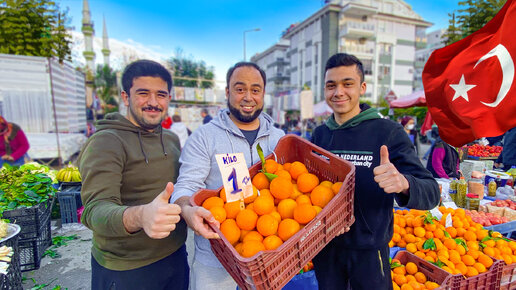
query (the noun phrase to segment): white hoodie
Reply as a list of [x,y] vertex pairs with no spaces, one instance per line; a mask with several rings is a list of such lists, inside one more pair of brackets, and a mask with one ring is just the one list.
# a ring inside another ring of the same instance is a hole
[[177,135],[180,141],[181,148],[183,148],[188,137],[188,132],[187,128],[183,123],[179,122],[174,122],[171,126],[170,131]]

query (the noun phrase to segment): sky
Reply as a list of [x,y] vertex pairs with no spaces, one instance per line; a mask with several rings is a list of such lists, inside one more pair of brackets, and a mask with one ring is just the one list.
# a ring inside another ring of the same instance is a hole
[[[178,48],[183,51],[183,55],[191,57],[196,61],[203,60],[207,65],[215,68],[216,79],[222,81],[228,68],[233,64],[243,60],[243,31],[260,27],[260,31],[246,32],[246,54],[248,61],[252,55],[264,51],[279,40],[282,32],[291,24],[302,21],[323,7],[323,0],[254,0],[250,1],[238,0],[208,0],[188,1],[166,0],[89,0],[90,11],[95,30],[95,36],[101,38],[103,17],[105,17],[109,37],[114,40],[149,52],[152,57],[168,58],[175,55]],[[434,0],[430,1],[406,0],[405,2],[412,5],[413,10],[427,21],[435,24],[426,30],[428,32],[441,28],[446,28],[448,23],[448,14],[458,8],[458,0]],[[76,32],[80,32],[81,28],[83,0],[56,0],[62,10],[69,8],[67,15],[71,18],[70,24]],[[102,63],[102,57],[97,53],[97,63]]]

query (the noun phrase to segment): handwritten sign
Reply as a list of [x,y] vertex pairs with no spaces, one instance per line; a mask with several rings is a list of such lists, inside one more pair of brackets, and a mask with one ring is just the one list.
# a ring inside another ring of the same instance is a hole
[[243,153],[233,153],[231,154],[219,154],[215,155],[216,160],[220,170],[223,183],[226,194],[226,199],[228,203],[233,201],[242,200],[245,198],[253,195],[253,190],[250,176],[245,158]]

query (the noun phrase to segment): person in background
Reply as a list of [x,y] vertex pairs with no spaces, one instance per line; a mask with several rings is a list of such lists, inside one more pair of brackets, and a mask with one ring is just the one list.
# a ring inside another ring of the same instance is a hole
[[184,123],[181,122],[181,117],[178,115],[173,115],[172,117],[173,123],[170,128],[170,132],[171,131],[177,135],[180,141],[181,148],[183,148],[185,144],[186,140],[191,133]]
[[81,198],[84,205],[81,222],[93,231],[91,267],[91,289],[188,289],[189,277],[189,269],[185,244],[186,238],[186,223],[180,218],[181,208],[168,202],[172,194],[179,171],[180,142],[176,135],[160,126],[165,117],[171,97],[172,79],[167,69],[160,64],[149,60],[138,60],[128,65],[122,75],[122,87],[121,98],[128,108],[126,116],[116,113],[107,114],[105,119],[98,122],[97,132],[89,138],[78,158],[79,169],[82,176]]
[[161,124],[162,128],[166,129],[170,129],[173,122],[172,118],[167,114],[166,118],[161,122]]
[[508,171],[511,167],[516,165],[516,127],[507,131],[504,136],[503,141],[503,148],[501,153],[497,160],[496,159],[495,167],[499,168],[503,168],[504,171]]
[[437,135],[435,139],[434,145],[430,148],[430,152],[429,157],[426,168],[430,171],[435,178],[447,178],[445,179],[454,178],[460,178],[459,167],[459,158],[457,150],[442,140],[439,135],[437,130]]
[[0,117],[0,136],[1,140],[0,145],[0,167],[5,163],[12,165],[19,166],[25,164],[25,157],[28,157],[27,153],[30,147],[26,136],[21,128],[16,124],[7,122],[1,115]]
[[354,221],[349,231],[338,236],[329,243],[313,260],[315,272],[320,289],[392,289],[391,269],[389,262],[389,242],[393,235],[393,210],[394,198],[401,207],[421,209],[430,209],[438,205],[440,194],[438,184],[429,172],[423,166],[412,148],[412,144],[404,130],[399,124],[390,120],[383,119],[377,110],[359,102],[360,98],[367,91],[362,62],[354,56],[342,52],[330,57],[326,63],[324,79],[324,94],[326,101],[334,112],[324,125],[315,128],[312,139],[313,143],[355,164]]
[[203,119],[203,124],[207,124],[208,123],[213,119],[209,114],[207,109],[205,108],[204,107],[201,111],[201,116]]
[[403,126],[405,131],[408,135],[415,149],[417,155],[419,152],[419,147],[418,134],[416,129],[415,131],[415,122],[413,118],[409,116],[406,116],[402,118],[400,122],[402,126]]
[[248,167],[260,161],[256,147],[260,145],[265,156],[271,153],[284,133],[273,126],[274,122],[272,118],[263,111],[266,82],[265,72],[257,65],[251,62],[239,62],[229,69],[226,76],[226,86],[227,108],[219,111],[216,117],[210,122],[194,131],[187,141],[182,151],[180,159],[181,166],[180,173],[171,201],[180,205],[182,210],[182,216],[195,233],[195,251],[191,277],[191,290],[198,290],[202,289],[211,290],[236,290],[236,283],[223,267],[212,251],[208,239],[219,237],[208,227],[208,223],[216,227],[218,223],[209,211],[199,206],[191,206],[189,200],[191,195],[201,189],[216,189],[224,184],[216,160],[216,154],[243,153]]
[[427,160],[438,136],[438,129],[436,124],[433,124],[430,130],[427,130],[425,133],[426,136],[431,145],[425,153],[423,157],[423,160]]

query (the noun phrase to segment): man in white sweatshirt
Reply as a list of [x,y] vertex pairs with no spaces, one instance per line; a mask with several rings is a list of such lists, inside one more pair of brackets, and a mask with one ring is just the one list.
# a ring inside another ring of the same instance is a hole
[[187,139],[189,135],[189,131],[187,127],[181,121],[181,117],[178,115],[173,115],[172,117],[173,123],[170,128],[170,131],[177,135],[180,141],[181,148],[183,148]]
[[201,188],[216,189],[223,185],[220,171],[217,166],[215,155],[229,153],[243,153],[248,167],[259,161],[256,145],[260,144],[265,156],[271,153],[276,146],[278,141],[284,134],[282,130],[275,128],[273,120],[270,116],[263,112],[266,77],[264,71],[254,63],[246,62],[240,62],[229,69],[226,78],[227,83],[226,92],[228,108],[219,111],[212,121],[202,126],[191,134],[182,151],[180,159],[181,167],[179,176],[170,201],[181,205],[182,211],[181,216],[195,232],[195,251],[190,280],[191,289],[196,290],[202,289],[231,290],[236,289],[236,284],[232,278],[222,266],[211,250],[210,244],[207,239],[219,237],[203,222],[218,225],[210,212],[201,207],[192,207],[189,202],[189,197]]

